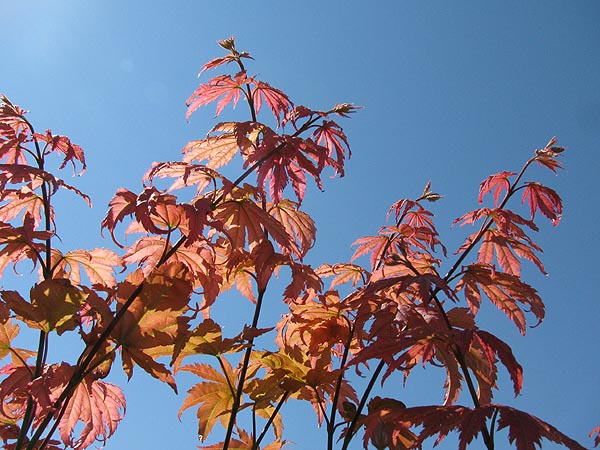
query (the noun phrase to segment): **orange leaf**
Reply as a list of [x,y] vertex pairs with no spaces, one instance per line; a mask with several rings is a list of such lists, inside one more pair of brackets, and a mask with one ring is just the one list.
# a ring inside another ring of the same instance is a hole
[[228,362],[224,358],[222,360],[226,373],[224,375],[211,366],[204,364],[197,364],[182,367],[182,370],[192,373],[208,381],[199,383],[188,390],[188,395],[184,401],[179,411],[179,418],[185,410],[193,406],[198,405],[197,416],[199,420],[198,427],[198,436],[203,442],[219,419],[225,425],[226,416],[232,409],[234,396],[233,385],[237,378]]
[[32,328],[39,329],[47,332],[56,331],[59,335],[66,331],[74,329],[78,323],[78,313],[83,304],[84,294],[66,279],[51,279],[43,281],[31,289],[30,293],[31,303],[25,301],[17,291],[2,291],[1,295],[7,306]]

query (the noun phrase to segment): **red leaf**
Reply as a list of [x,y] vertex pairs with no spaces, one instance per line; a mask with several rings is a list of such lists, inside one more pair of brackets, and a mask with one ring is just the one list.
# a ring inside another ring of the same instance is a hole
[[498,429],[508,428],[510,444],[515,443],[517,450],[536,450],[537,447],[542,448],[541,439],[544,438],[553,442],[563,445],[571,450],[586,450],[580,444],[562,433],[551,425],[534,416],[507,406],[495,405],[499,412]]
[[489,193],[493,192],[494,202],[494,206],[498,206],[499,201],[500,197],[504,191],[508,191],[510,184],[509,177],[516,175],[514,172],[505,171],[497,174],[492,175],[485,180],[481,183],[479,192],[478,201],[481,204],[484,196]]
[[117,301],[119,306],[123,306],[143,282],[143,288],[133,301],[110,336],[121,346],[123,367],[128,376],[132,377],[134,362],[155,378],[167,383],[177,392],[175,381],[170,371],[161,363],[156,360],[161,356],[171,356],[175,345],[176,338],[189,319],[184,316],[188,309],[188,303],[192,293],[192,284],[188,281],[189,273],[183,263],[165,263],[146,277],[139,270],[128,275],[124,282],[119,283],[117,290]]
[[280,126],[282,118],[286,116],[293,105],[287,95],[279,89],[274,88],[265,82],[257,81],[253,90],[252,91],[256,113],[259,112],[264,101],[268,106],[275,117]]
[[30,139],[30,130],[20,118],[15,119],[13,116],[8,117],[0,116],[0,160],[5,158],[5,162],[9,164],[27,164],[26,151],[26,144]]
[[[509,345],[504,342],[495,336],[483,330],[475,330],[472,336],[477,338],[482,346],[486,351],[496,355],[507,369],[511,378],[515,395],[516,396],[521,392],[523,380],[523,370],[521,365],[516,360]],[[491,359],[489,363],[495,363]]]
[[235,40],[233,36],[229,38],[218,41],[218,44],[223,48],[230,51],[231,53],[223,57],[214,58],[203,66],[201,72],[197,75],[199,76],[205,71],[232,62],[238,61],[242,58],[246,58],[253,59],[247,52],[238,52],[235,48]]
[[317,268],[316,272],[319,277],[328,277],[332,276],[334,277],[330,284],[329,290],[334,288],[338,285],[350,282],[352,288],[356,287],[359,283],[365,284],[370,275],[367,271],[360,266],[353,264],[336,264],[332,265],[328,264],[324,264]]
[[0,193],[0,201],[7,202],[0,207],[0,221],[9,222],[21,214],[23,214],[23,219],[27,216],[33,218],[35,227],[38,226],[42,219],[43,203],[43,199],[28,187],[24,186],[17,190],[5,189]]
[[542,321],[545,315],[544,304],[534,288],[520,280],[517,276],[493,270],[492,266],[479,263],[470,264],[464,271],[463,275],[456,288],[457,292],[464,289],[466,298],[474,314],[477,312],[481,299],[480,288],[491,301],[513,321],[523,335],[526,331],[526,322],[524,310],[518,303],[525,305],[525,310],[533,313],[538,320],[538,324]]
[[243,248],[247,245],[251,249],[266,237],[266,232],[283,248],[292,254],[301,257],[301,253],[295,241],[287,232],[284,226],[255,203],[251,200],[246,198],[241,199],[225,201],[218,206],[214,211],[214,218],[222,223],[226,233],[232,243],[233,248]]
[[55,276],[59,273],[70,279],[73,284],[80,285],[81,281],[80,269],[81,267],[92,284],[99,284],[109,288],[115,286],[116,282],[114,272],[117,267],[124,269],[125,267],[123,262],[117,254],[110,250],[101,248],[90,250],[76,250],[65,254],[60,257],[59,261],[55,262]]
[[101,223],[101,229],[107,228],[109,231],[114,242],[121,247],[123,247],[116,239],[114,235],[114,231],[118,223],[122,222],[125,217],[135,214],[137,199],[137,195],[126,189],[120,187],[113,198],[109,203],[109,208],[106,216]]
[[226,185],[229,183],[224,177],[214,170],[204,165],[194,164],[186,162],[164,162],[162,163],[154,163],[151,168],[144,176],[144,181],[148,180],[153,184],[155,178],[175,178],[175,180],[168,190],[171,191],[195,185],[197,194],[200,194],[207,186],[219,180]]
[[35,268],[41,253],[45,248],[45,244],[41,242],[51,237],[53,233],[45,231],[34,231],[34,220],[29,215],[25,215],[23,227],[13,227],[8,224],[0,222],[0,246],[4,246],[0,249],[0,277],[8,265],[11,264],[16,268],[17,263],[25,259],[30,259]]
[[313,247],[316,239],[316,227],[310,215],[299,210],[299,204],[286,199],[284,199],[278,203],[273,205],[269,209],[270,214],[277,219],[278,222],[281,223],[289,235],[294,237],[298,245],[301,256],[305,256],[309,249]]
[[560,197],[555,191],[536,182],[529,182],[525,184],[525,188],[522,199],[523,203],[528,202],[530,207],[532,221],[535,217],[536,211],[540,211],[545,216],[552,221],[553,226],[557,226],[562,216],[562,202]]
[[46,142],[48,146],[46,149],[46,153],[53,151],[57,153],[62,153],[64,156],[64,160],[58,169],[63,169],[67,163],[71,163],[73,167],[73,171],[75,172],[76,168],[75,162],[78,161],[82,166],[81,170],[78,175],[82,175],[86,169],[85,157],[82,148],[77,145],[71,143],[70,139],[66,136],[52,135],[49,129],[47,130],[45,135],[35,133],[34,137],[39,140]]
[[[62,441],[67,445],[77,450],[86,448],[98,441],[104,442],[113,435],[120,421],[124,418],[126,407],[126,400],[119,386],[99,380],[81,382],[73,394],[66,408],[58,427]],[[75,430],[79,422],[83,422],[83,427],[79,433],[78,437],[74,438]]]
[[203,84],[190,96],[186,102],[188,109],[186,115],[186,121],[190,117],[192,113],[200,107],[220,99],[217,105],[216,116],[218,116],[226,105],[232,102],[235,108],[242,94],[244,94],[243,87],[251,81],[244,72],[240,72],[233,78],[228,75],[224,75],[218,76],[210,80],[207,84]]
[[460,406],[426,406],[401,409],[397,409],[388,415],[387,423],[400,423],[407,422],[415,426],[422,425],[423,428],[419,436],[419,444],[427,438],[438,435],[435,445],[445,438],[449,432],[456,430],[459,435],[459,443],[458,450],[465,450],[468,444],[487,426],[487,422],[495,413],[499,413],[498,430],[508,427],[510,443],[515,443],[517,450],[536,450],[537,447],[542,448],[541,439],[543,438],[565,446],[571,450],[585,450],[580,444],[560,432],[554,427],[534,416],[507,406],[499,405],[488,405],[473,409]]
[[312,136],[312,137],[319,145],[323,145],[328,150],[328,155],[336,164],[332,164],[337,173],[343,176],[344,172],[343,168],[346,157],[350,158],[351,154],[350,148],[347,139],[340,126],[336,123],[332,121],[324,121],[321,125],[317,127]]

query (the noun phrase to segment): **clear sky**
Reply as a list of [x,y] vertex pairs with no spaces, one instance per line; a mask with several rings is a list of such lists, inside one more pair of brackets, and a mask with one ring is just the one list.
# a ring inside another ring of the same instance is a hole
[[[509,390],[497,400],[535,414],[587,446],[587,433],[600,423],[598,255],[600,251],[598,184],[600,173],[600,3],[596,1],[391,1],[254,1],[66,1],[0,0],[1,31],[0,58],[0,91],[32,113],[30,118],[40,131],[47,128],[69,137],[85,149],[89,171],[74,183],[91,197],[95,207],[89,211],[80,200],[65,197],[59,233],[66,248],[110,246],[99,237],[99,224],[110,198],[120,186],[138,191],[141,177],[152,161],[176,160],[185,142],[203,137],[214,123],[212,107],[199,111],[186,123],[184,101],[198,85],[196,75],[204,62],[222,54],[215,41],[235,35],[239,49],[250,51],[256,60],[248,70],[289,94],[294,102],[322,110],[342,101],[366,107],[343,124],[354,152],[343,179],[326,180],[324,194],[311,186],[304,207],[317,221],[319,241],[308,259],[312,263],[348,261],[352,241],[374,233],[383,223],[388,207],[399,198],[418,196],[429,179],[444,198],[435,205],[438,227],[449,248],[456,248],[469,230],[449,227],[453,219],[475,208],[478,183],[490,173],[519,169],[535,147],[542,147],[554,134],[567,149],[563,161],[567,169],[557,177],[545,175],[541,179],[562,194],[565,205],[564,219],[557,229],[545,224],[535,239],[543,248],[548,278],[528,271],[528,281],[538,288],[547,306],[547,320],[523,337],[498,313],[485,316],[484,325],[511,344],[526,373],[523,394],[515,400]],[[139,369],[125,389],[128,400],[127,417],[106,449],[150,450],[166,448],[195,448],[195,413],[187,412],[179,423],[175,414],[182,400]],[[407,391],[391,386],[408,405],[442,398],[441,378],[411,374]],[[307,436],[316,423],[309,409],[297,409],[288,421],[292,449],[319,449],[323,441]],[[453,448],[450,440],[438,448]]]

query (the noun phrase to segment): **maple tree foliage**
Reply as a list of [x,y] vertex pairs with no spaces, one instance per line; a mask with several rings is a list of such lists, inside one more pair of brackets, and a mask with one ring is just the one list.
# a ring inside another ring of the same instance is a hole
[[[112,437],[127,410],[122,388],[105,380],[113,370],[123,370],[129,379],[138,368],[178,392],[177,373],[185,372],[199,379],[186,393],[178,415],[195,408],[201,449],[278,449],[285,447],[283,410],[288,401],[308,401],[327,434],[326,449],[346,449],[359,434],[366,449],[419,449],[425,440],[437,436],[436,444],[455,431],[461,450],[480,437],[487,449],[494,450],[497,430],[508,429],[508,440],[520,450],[539,448],[543,438],[576,450],[584,447],[538,417],[493,401],[499,378],[507,373],[516,396],[523,390],[523,369],[508,343],[476,324],[480,306],[487,300],[509,318],[522,335],[545,318],[544,304],[536,289],[521,278],[524,260],[544,273],[539,247],[530,237],[541,214],[557,226],[563,206],[558,193],[536,181],[523,181],[533,165],[558,172],[562,149],[554,139],[533,154],[518,173],[506,171],[488,177],[480,184],[479,204],[491,197],[491,204],[462,215],[455,223],[476,228],[450,257],[437,231],[429,204],[443,198],[427,185],[418,199],[402,199],[391,206],[387,224],[375,235],[358,239],[351,262],[326,264],[314,269],[302,261],[316,241],[316,227],[310,215],[301,209],[309,178],[321,189],[324,170],[342,176],[351,148],[338,120],[347,117],[358,108],[344,102],[324,111],[294,104],[284,92],[248,73],[244,64],[251,54],[237,51],[233,37],[218,43],[228,54],[209,61],[199,72],[234,69],[201,83],[188,99],[187,120],[199,108],[215,102],[217,116],[228,106],[247,105],[249,120],[217,123],[204,138],[184,145],[181,160],[155,163],[144,176],[139,193],[123,188],[116,191],[101,225],[117,248],[59,250],[53,197],[64,189],[91,205],[89,197],[47,170],[47,162],[57,157],[57,173],[68,167],[81,175],[87,167],[83,150],[64,136],[36,132],[24,110],[2,95],[0,110],[0,273],[28,262],[39,274],[28,293],[3,288],[0,295],[0,436],[6,449],[83,449]],[[445,380],[440,405],[408,406],[399,398],[374,396],[373,387],[399,374],[407,383],[416,365],[444,368]],[[252,321],[240,317],[240,328],[227,337],[210,309],[231,288],[254,305]],[[81,344],[80,354],[72,361],[49,361],[49,335],[78,334]],[[279,274],[288,280],[279,297],[289,310],[277,323],[263,323],[272,279]],[[18,348],[14,342],[24,326],[40,337],[37,349]],[[243,163],[242,173],[233,181],[218,171],[238,157]],[[519,191],[529,217],[508,208]],[[220,442],[206,443],[219,427],[224,434]],[[599,444],[598,427],[589,434]]]

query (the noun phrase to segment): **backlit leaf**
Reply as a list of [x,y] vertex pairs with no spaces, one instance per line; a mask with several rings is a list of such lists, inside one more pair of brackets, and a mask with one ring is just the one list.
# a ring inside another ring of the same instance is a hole
[[204,441],[216,423],[219,418],[226,427],[226,416],[233,406],[234,394],[232,387],[236,382],[236,375],[228,362],[223,358],[223,366],[226,372],[223,374],[211,366],[206,364],[196,364],[182,367],[181,370],[192,373],[207,381],[196,384],[188,390],[188,395],[184,401],[179,411],[179,418],[187,408],[198,405],[197,416],[199,420],[198,425],[198,435],[201,441]]

